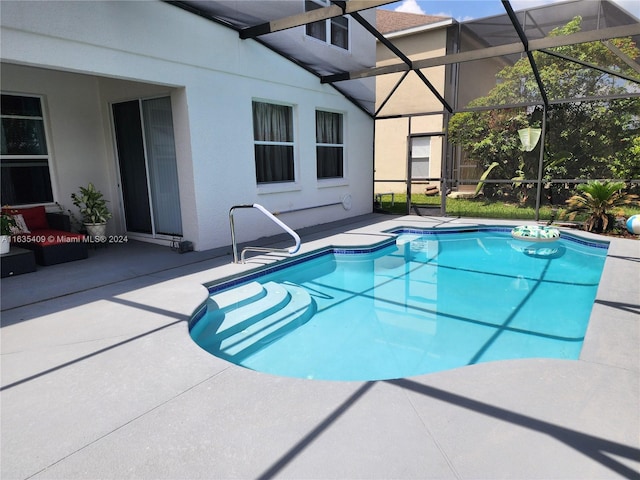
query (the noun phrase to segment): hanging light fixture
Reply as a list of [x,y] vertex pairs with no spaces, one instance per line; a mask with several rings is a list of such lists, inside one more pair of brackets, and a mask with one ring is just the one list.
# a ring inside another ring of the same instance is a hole
[[523,129],[517,130],[519,135],[523,150],[528,152],[533,150],[536,146],[540,138],[542,129],[540,128],[528,127]]

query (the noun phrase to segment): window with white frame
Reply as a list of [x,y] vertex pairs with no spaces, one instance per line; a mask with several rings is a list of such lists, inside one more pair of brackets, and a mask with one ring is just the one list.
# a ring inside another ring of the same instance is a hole
[[36,96],[1,94],[0,114],[2,127],[1,134],[0,166],[1,170],[1,201],[3,205],[15,205],[32,204],[53,202],[53,197],[50,172],[50,162],[45,131],[45,122],[42,105],[41,98]]
[[330,178],[340,178],[344,176],[344,151],[343,128],[343,114],[318,110],[316,112],[316,135],[317,179]]
[[289,106],[258,101],[253,101],[253,121],[256,176],[257,183],[262,184],[266,183],[291,182],[295,181],[294,162],[294,145],[293,108]]
[[422,137],[411,137],[411,159],[412,163],[411,168],[411,177],[414,179],[425,179],[430,177],[430,164],[431,142],[431,137],[426,136]]
[[[306,33],[307,35],[341,48],[349,50],[349,19],[344,16],[340,16],[329,19],[311,23],[306,25]],[[328,6],[328,2],[324,0],[305,0],[305,11],[307,12]]]

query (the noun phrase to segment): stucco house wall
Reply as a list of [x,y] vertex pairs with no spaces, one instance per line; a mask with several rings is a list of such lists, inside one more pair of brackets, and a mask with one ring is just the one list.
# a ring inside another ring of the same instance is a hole
[[[70,194],[92,180],[107,196],[115,216],[109,225],[109,233],[126,233],[111,113],[111,103],[160,96],[171,97],[184,240],[192,241],[198,250],[230,244],[228,212],[231,205],[258,203],[275,212],[312,208],[283,214],[279,217],[294,229],[367,213],[372,210],[373,120],[331,86],[321,84],[317,77],[254,41],[240,39],[234,31],[163,2],[25,2],[3,1],[0,5],[2,78],[2,93],[42,95],[49,142],[54,199],[70,208]],[[296,182],[256,185],[252,120],[253,99],[292,105],[294,113]],[[343,113],[345,121],[345,178],[326,180],[316,179],[315,108]],[[246,241],[280,232],[271,222],[257,217],[238,227],[238,241]],[[359,37],[351,43],[359,48],[367,43]],[[161,241],[143,236],[146,241]]]

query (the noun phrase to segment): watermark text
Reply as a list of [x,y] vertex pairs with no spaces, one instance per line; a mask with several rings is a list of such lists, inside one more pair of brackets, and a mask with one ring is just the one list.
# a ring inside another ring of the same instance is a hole
[[15,243],[47,243],[51,244],[70,243],[127,243],[129,238],[125,235],[91,236],[52,235],[38,235],[23,234],[11,236],[11,241]]

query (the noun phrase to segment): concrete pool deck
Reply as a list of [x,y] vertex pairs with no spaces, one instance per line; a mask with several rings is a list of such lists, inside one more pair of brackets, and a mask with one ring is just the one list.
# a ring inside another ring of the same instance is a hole
[[[611,243],[580,360],[532,359],[486,363],[412,378],[372,382],[333,382],[283,378],[246,370],[207,354],[190,340],[186,321],[208,293],[201,284],[267,263],[265,255],[251,258],[246,265],[232,265],[228,249],[179,255],[168,248],[134,242],[91,251],[89,260],[42,268],[34,273],[2,279],[0,474],[1,479],[224,479],[281,478],[394,479],[417,478],[454,479],[585,479],[640,478],[640,241],[608,238]],[[384,238],[383,230],[399,226],[449,226],[517,223],[436,217],[371,215],[302,232],[304,252],[326,245],[371,244]],[[580,233],[587,238],[606,238]]]

